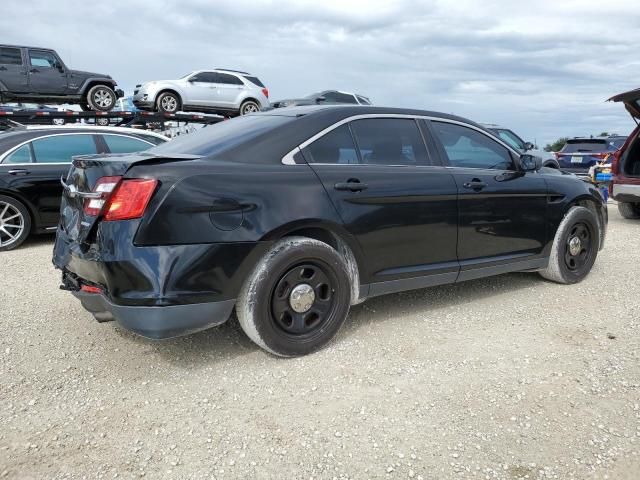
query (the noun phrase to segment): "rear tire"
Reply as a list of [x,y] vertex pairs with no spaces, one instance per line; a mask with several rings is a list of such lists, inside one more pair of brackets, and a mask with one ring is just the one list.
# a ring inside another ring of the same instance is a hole
[[598,220],[592,211],[584,207],[577,206],[571,208],[562,221],[555,235],[548,266],[539,272],[542,277],[561,284],[572,284],[577,283],[584,279],[590,271],[596,259],[600,244],[600,233]]
[[249,338],[262,348],[278,356],[290,357],[308,354],[321,348],[334,337],[344,322],[349,310],[351,298],[351,287],[346,263],[338,252],[325,243],[305,237],[288,237],[278,241],[260,261],[246,280],[237,299],[236,311],[240,325]]
[[181,102],[179,98],[176,94],[170,92],[166,92],[159,95],[156,101],[156,111],[163,113],[168,113],[172,114],[178,112],[181,107]]
[[11,197],[0,195],[0,251],[7,251],[18,247],[25,241],[29,234],[31,229],[31,218],[28,209],[19,201]]
[[253,113],[256,113],[260,111],[260,106],[256,101],[252,100],[246,100],[246,101],[242,103],[239,112],[240,115],[245,115]]
[[97,118],[96,120],[96,124],[99,126],[108,126],[110,125],[110,121],[109,118]]
[[105,112],[110,111],[115,107],[116,101],[116,95],[112,88],[105,85],[96,85],[91,87],[87,93],[87,103],[90,108],[95,111],[103,111]]
[[621,215],[622,216],[627,219],[640,219],[640,203],[624,202],[618,202],[618,210]]

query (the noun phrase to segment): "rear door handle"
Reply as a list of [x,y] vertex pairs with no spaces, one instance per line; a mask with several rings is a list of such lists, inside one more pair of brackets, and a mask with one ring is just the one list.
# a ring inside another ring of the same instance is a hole
[[7,173],[11,175],[26,175],[30,173],[28,170],[24,169],[11,169],[13,170],[9,170]]
[[468,182],[467,182],[463,184],[464,188],[478,190],[484,189],[487,185],[486,183],[479,179],[475,178]]
[[356,192],[366,190],[368,187],[368,185],[359,181],[354,179],[355,180],[350,180],[346,182],[339,182],[334,185],[334,189],[340,191],[347,191]]

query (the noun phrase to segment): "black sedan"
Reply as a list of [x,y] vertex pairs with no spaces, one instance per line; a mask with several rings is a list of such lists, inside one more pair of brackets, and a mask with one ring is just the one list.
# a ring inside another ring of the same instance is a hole
[[540,173],[540,158],[520,154],[478,124],[462,118],[433,112],[391,108],[339,107],[298,107],[244,116],[135,155],[112,158],[76,158],[67,178],[53,261],[63,272],[63,287],[73,292],[98,321],[116,320],[133,331],[150,338],[164,338],[193,332],[224,323],[235,308],[242,328],[255,343],[276,355],[291,356],[309,353],[327,343],[343,324],[350,306],[376,295],[463,281],[511,271],[538,271],[545,278],[561,283],[577,283],[588,274],[604,241],[608,212],[599,191],[572,175]]
[[68,172],[72,156],[83,154],[126,153],[144,150],[165,142],[166,138],[155,133],[125,128],[99,128],[82,126],[74,127],[31,127],[15,128],[0,133],[0,252],[18,247],[30,233],[41,233],[51,230],[55,230],[59,220],[60,203],[62,192],[60,178]]

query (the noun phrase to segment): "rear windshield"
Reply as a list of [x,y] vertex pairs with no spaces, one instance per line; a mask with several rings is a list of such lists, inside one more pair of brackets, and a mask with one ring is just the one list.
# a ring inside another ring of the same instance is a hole
[[613,149],[609,147],[607,140],[601,139],[583,139],[581,140],[569,140],[561,150],[561,152],[565,153],[592,152],[604,152]]
[[258,77],[252,76],[244,76],[244,78],[248,80],[255,85],[259,86],[260,87],[265,88],[265,85],[260,81]]
[[182,136],[147,151],[150,153],[159,155],[186,154],[208,156],[216,154],[235,147],[249,141],[296,119],[290,116],[264,115],[257,114],[238,117],[208,126],[188,135]]

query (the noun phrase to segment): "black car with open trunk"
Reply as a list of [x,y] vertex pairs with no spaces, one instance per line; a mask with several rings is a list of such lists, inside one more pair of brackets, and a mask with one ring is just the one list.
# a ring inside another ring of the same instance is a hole
[[63,287],[72,291],[99,321],[115,320],[144,337],[164,338],[193,332],[224,323],[235,309],[241,326],[250,338],[271,353],[286,356],[307,354],[328,342],[344,322],[350,306],[373,296],[484,277],[512,271],[539,271],[544,277],[562,283],[574,283],[587,276],[604,241],[608,213],[601,195],[593,186],[563,172],[542,173],[539,158],[520,154],[480,125],[462,118],[433,112],[393,108],[334,106],[279,109],[234,119],[136,155],[77,157],[64,181],[64,195],[53,260],[63,272]]

